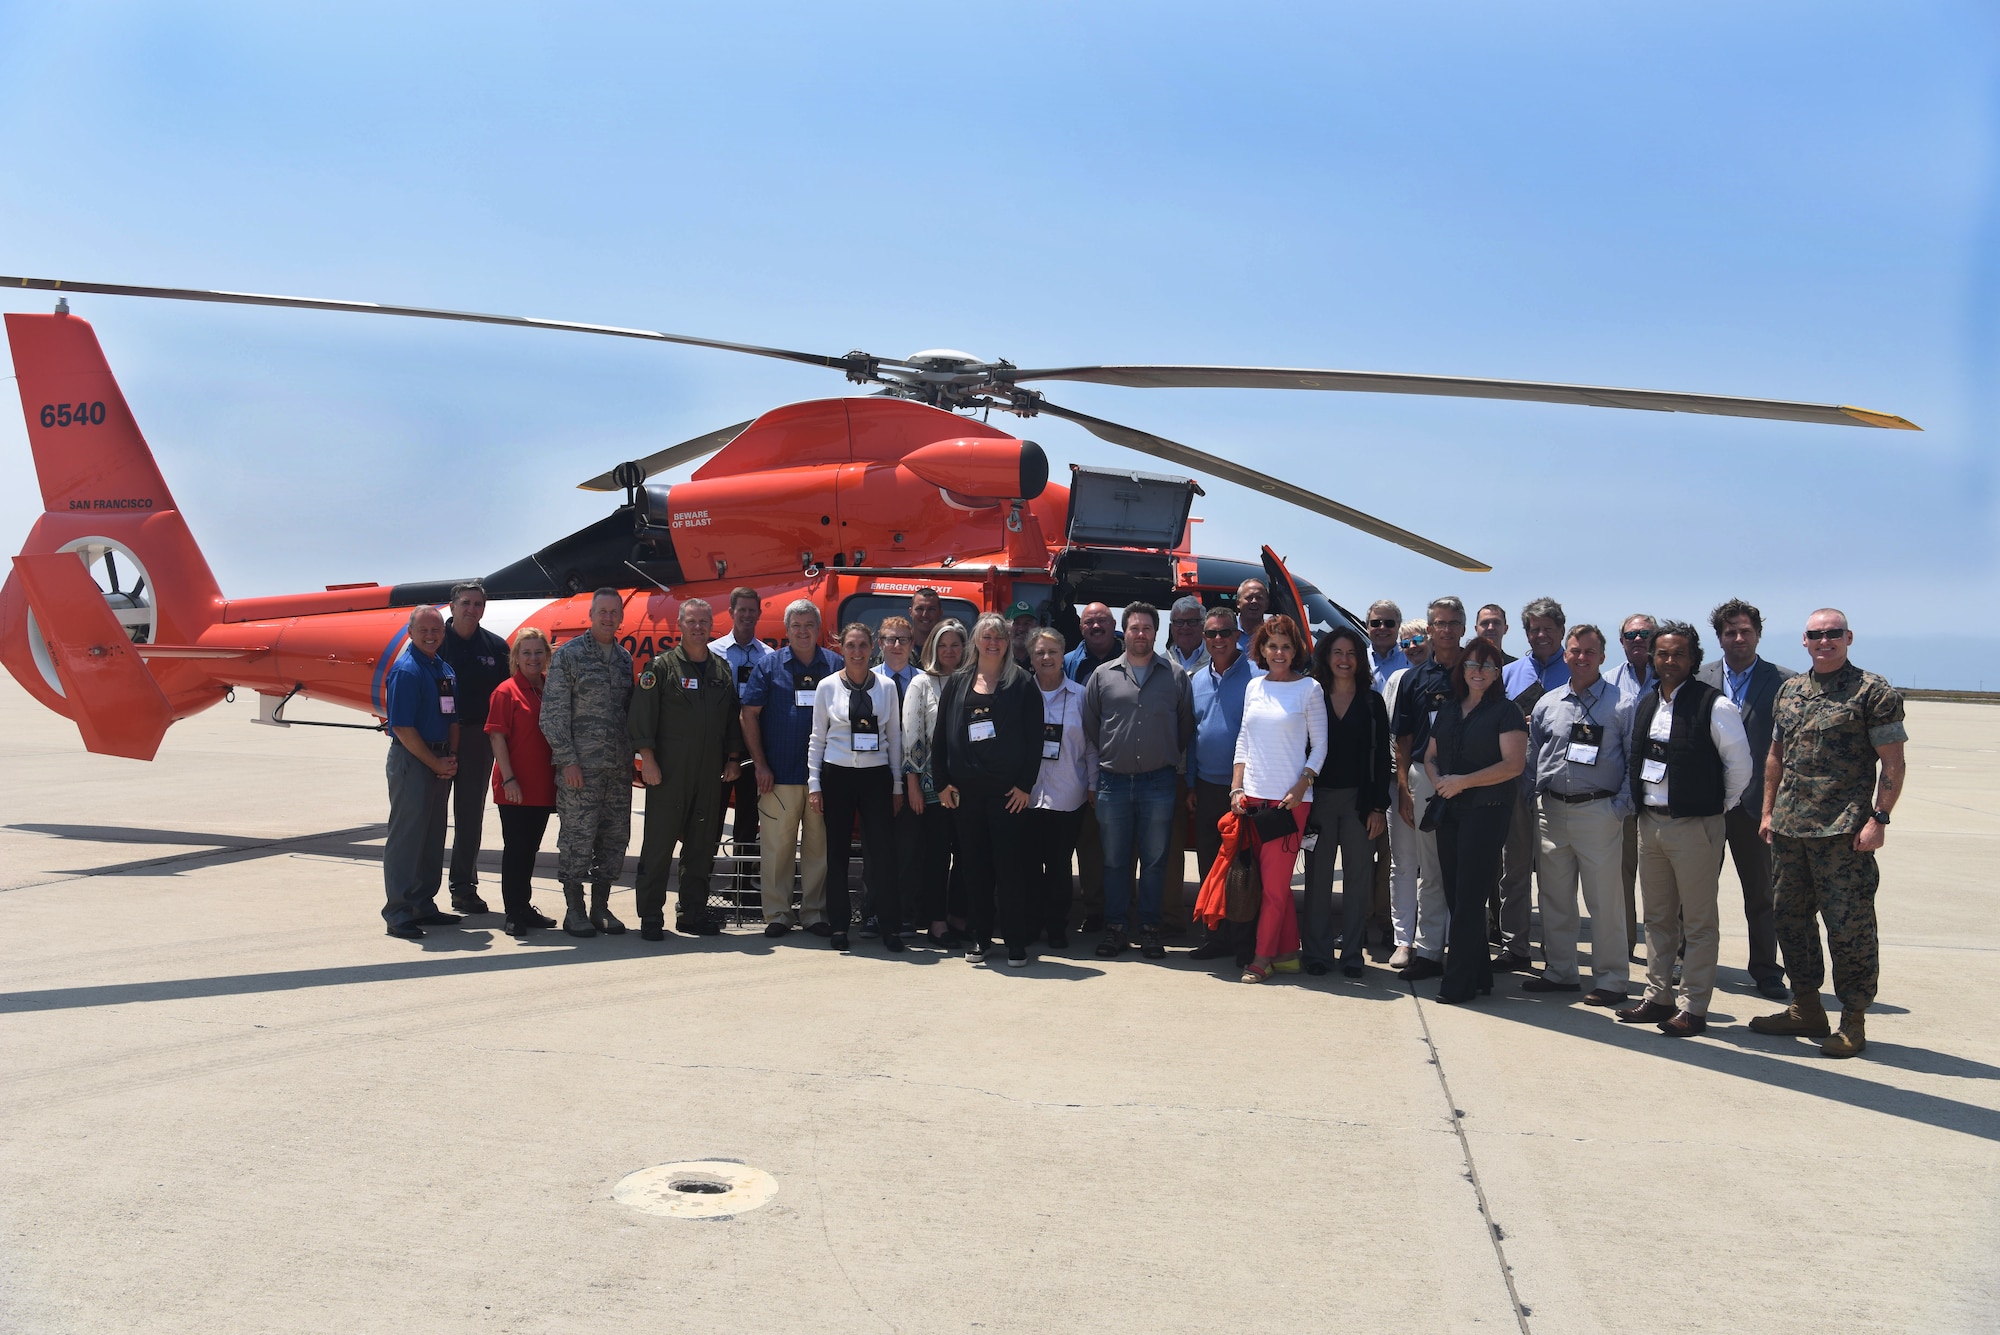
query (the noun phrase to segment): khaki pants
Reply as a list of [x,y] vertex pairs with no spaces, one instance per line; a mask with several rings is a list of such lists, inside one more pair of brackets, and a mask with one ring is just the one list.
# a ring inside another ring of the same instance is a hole
[[1598,990],[1623,993],[1629,982],[1627,930],[1621,880],[1623,824],[1608,798],[1574,805],[1544,796],[1540,802],[1538,855],[1535,864],[1547,977],[1551,982],[1579,983],[1578,942],[1579,937],[1578,882],[1591,919],[1593,985]]
[[797,845],[802,842],[802,856],[798,857],[802,892],[799,922],[804,927],[825,921],[825,886],[828,867],[824,819],[810,808],[807,785],[774,785],[770,792],[761,796],[758,805],[761,852],[760,861],[762,906],[766,922],[790,921],[790,889]]
[[[1405,924],[1410,927],[1410,947],[1415,953],[1436,962],[1444,958],[1446,938],[1447,900],[1437,833],[1410,828],[1417,854],[1408,884],[1409,898],[1406,904],[1402,898],[1403,886],[1398,886],[1397,940],[1402,944]],[[1412,765],[1407,776],[1413,796],[1413,816],[1419,826],[1435,791],[1422,764]],[[1402,867],[1399,863],[1396,873],[1399,882],[1402,878]]]
[[1710,1005],[1719,950],[1718,879],[1726,839],[1724,816],[1675,818],[1646,810],[1638,815],[1639,877],[1647,939],[1646,1002],[1671,1003],[1676,999],[1672,976],[1676,956],[1686,941],[1678,1006],[1691,1014],[1704,1017]]

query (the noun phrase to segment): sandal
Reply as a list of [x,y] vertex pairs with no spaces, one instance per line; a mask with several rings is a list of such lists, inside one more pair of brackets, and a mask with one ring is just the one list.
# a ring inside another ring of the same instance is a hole
[[1245,983],[1263,983],[1268,981],[1271,972],[1267,969],[1258,967],[1254,963],[1244,966],[1243,972],[1239,981]]
[[1274,960],[1272,966],[1272,971],[1282,973],[1299,973],[1301,966],[1301,961],[1299,956],[1295,954]]

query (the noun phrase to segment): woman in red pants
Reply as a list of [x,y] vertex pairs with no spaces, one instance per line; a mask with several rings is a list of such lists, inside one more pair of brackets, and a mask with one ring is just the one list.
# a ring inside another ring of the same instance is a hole
[[1238,814],[1254,821],[1260,809],[1273,808],[1290,814],[1290,830],[1279,837],[1258,835],[1262,890],[1255,955],[1241,976],[1244,983],[1262,983],[1275,971],[1293,972],[1299,968],[1300,933],[1290,885],[1311,805],[1312,786],[1328,752],[1325,697],[1317,682],[1301,671],[1307,660],[1304,637],[1290,616],[1268,616],[1251,639],[1252,660],[1267,671],[1246,688],[1243,717],[1235,754],[1231,806]]

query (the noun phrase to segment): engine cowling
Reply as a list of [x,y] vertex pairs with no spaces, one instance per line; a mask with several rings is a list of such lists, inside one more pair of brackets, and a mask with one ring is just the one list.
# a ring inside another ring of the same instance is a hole
[[1011,438],[971,437],[940,440],[916,449],[901,457],[900,465],[923,480],[959,496],[995,500],[1033,499],[1041,495],[1048,483],[1049,472],[1046,454],[1036,442]]

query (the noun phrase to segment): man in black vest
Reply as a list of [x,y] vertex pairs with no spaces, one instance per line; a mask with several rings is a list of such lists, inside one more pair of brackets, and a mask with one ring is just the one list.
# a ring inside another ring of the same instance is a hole
[[1709,621],[1721,644],[1723,659],[1702,665],[1697,680],[1724,693],[1741,713],[1753,760],[1750,782],[1740,802],[1724,812],[1728,848],[1742,891],[1749,950],[1748,970],[1762,996],[1779,1002],[1792,999],[1778,957],[1770,850],[1759,834],[1763,801],[1763,773],[1773,735],[1773,707],[1781,684],[1798,674],[1761,658],[1758,653],[1762,627],[1760,610],[1741,599],[1732,599],[1713,609]]
[[[1647,985],[1641,1003],[1616,1012],[1620,1023],[1653,1023],[1669,1037],[1688,1037],[1704,1032],[1719,948],[1717,887],[1726,838],[1725,811],[1736,805],[1750,780],[1751,754],[1739,712],[1719,691],[1693,678],[1702,656],[1698,632],[1686,622],[1662,622],[1652,636],[1652,664],[1658,683],[1636,703],[1628,748],[1630,796],[1638,814],[1639,876],[1647,943]],[[1686,948],[1677,1007],[1672,967],[1684,941]]]

